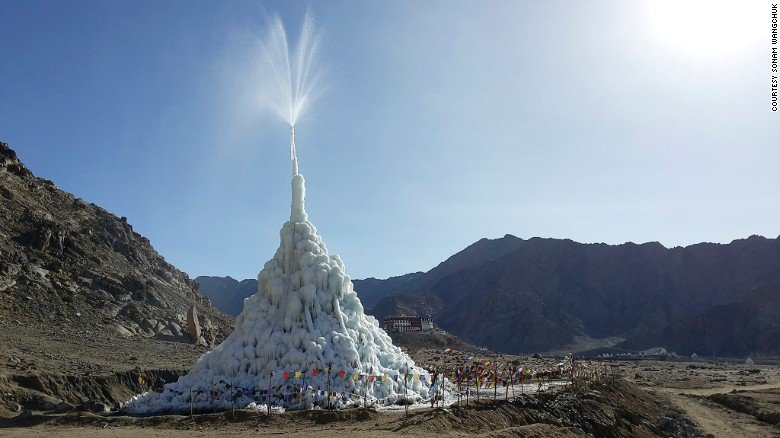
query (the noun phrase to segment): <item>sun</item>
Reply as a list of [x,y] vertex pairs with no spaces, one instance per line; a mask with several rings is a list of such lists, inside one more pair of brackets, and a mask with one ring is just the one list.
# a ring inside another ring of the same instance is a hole
[[738,54],[756,45],[761,39],[767,26],[765,22],[767,5],[762,1],[690,0],[649,0],[644,3],[643,11],[650,25],[658,35],[659,41],[673,49],[694,55],[723,56]]

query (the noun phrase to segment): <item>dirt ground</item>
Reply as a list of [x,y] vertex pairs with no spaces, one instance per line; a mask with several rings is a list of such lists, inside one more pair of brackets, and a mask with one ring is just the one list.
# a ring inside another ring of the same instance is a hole
[[450,406],[445,409],[420,408],[408,411],[378,412],[370,408],[358,408],[339,411],[309,410],[267,415],[263,412],[238,411],[188,417],[172,415],[138,418],[107,414],[101,415],[79,412],[64,414],[44,414],[4,420],[0,434],[7,436],[173,436],[212,436],[217,433],[227,436],[257,436],[280,435],[311,436],[366,436],[371,437],[396,436],[536,436],[543,437],[598,436],[631,437],[636,436],[662,436],[669,430],[674,436],[703,437],[680,412],[665,406],[658,399],[633,385],[619,379],[606,379],[572,386],[564,390],[521,396],[512,401],[483,400],[465,407]]
[[[121,437],[200,437],[219,435],[230,437],[287,435],[309,437],[333,437],[356,436],[368,437],[413,436],[431,436],[431,432],[424,430],[406,430],[403,413],[380,413],[368,412],[362,417],[343,418],[333,423],[319,424],[315,421],[307,421],[292,414],[277,415],[278,421],[268,422],[263,414],[241,415],[237,422],[221,421],[230,415],[221,415],[217,418],[201,418],[201,425],[184,417],[167,418],[154,424],[126,424],[116,425],[105,421],[105,427],[99,423],[103,419],[91,419],[81,424],[50,424],[28,428],[0,429],[0,436],[19,437],[28,436],[89,437],[116,436]],[[460,431],[442,431],[444,436],[544,436],[553,437],[588,436],[581,431],[576,431],[545,424],[533,424],[495,430],[489,429],[483,434],[477,434]],[[412,414],[413,421],[429,421],[432,416],[449,414],[432,410]]]
[[697,362],[651,362],[637,361],[614,363],[625,378],[650,392],[666,398],[688,415],[703,432],[718,437],[780,437],[780,366],[749,366],[732,364]]
[[61,325],[42,326],[34,321],[14,320],[0,320],[0,370],[7,373],[43,372],[60,373],[69,375],[92,374],[127,371],[138,367],[142,369],[188,369],[207,348],[195,345],[144,338],[134,338],[126,339],[110,335],[98,329],[78,328]]
[[[591,361],[591,366],[622,377],[630,385],[611,395],[616,400],[602,399],[609,388],[562,395],[560,399],[529,396],[523,403],[485,404],[482,408],[433,410],[429,408],[414,410],[407,419],[403,412],[379,412],[357,409],[333,414],[325,412],[292,412],[267,416],[258,413],[238,412],[234,420],[228,413],[190,417],[172,416],[141,418],[105,416],[84,412],[57,414],[6,411],[1,413],[0,437],[35,436],[95,437],[100,436],[212,436],[217,433],[226,436],[290,435],[327,437],[339,435],[376,437],[405,435],[410,436],[536,436],[543,437],[594,436],[681,436],[780,437],[780,369],[776,366],[751,366],[693,362],[649,361]],[[45,373],[68,375],[94,375],[122,372],[134,369],[188,369],[204,350],[189,345],[145,340],[142,349],[132,340],[120,340],[95,333],[67,333],[54,326],[41,336],[41,327],[28,327],[24,322],[6,321],[0,329],[0,344],[9,347],[0,350],[0,390],[7,391],[1,384],[14,376]],[[411,347],[409,352],[418,364],[428,367],[451,367],[476,353],[474,360],[496,360],[531,368],[553,367],[561,359],[503,355],[486,355],[475,352],[446,354],[440,349],[420,349]],[[674,434],[662,429],[665,422],[681,429]],[[117,388],[124,395],[129,394],[129,388]],[[14,418],[20,415],[29,415],[28,419]],[[121,387],[121,379],[112,384]]]

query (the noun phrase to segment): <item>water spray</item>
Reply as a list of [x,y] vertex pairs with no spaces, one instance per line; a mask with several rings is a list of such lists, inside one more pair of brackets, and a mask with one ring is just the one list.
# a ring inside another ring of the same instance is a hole
[[[330,254],[305,211],[305,179],[299,172],[295,138],[295,125],[316,94],[312,92],[321,72],[314,61],[318,45],[312,17],[308,10],[295,55],[291,58],[284,27],[278,15],[270,17],[268,38],[263,42],[264,58],[269,64],[270,77],[278,82],[271,88],[275,111],[290,125],[290,153],[292,172],[292,196],[290,220],[283,225],[280,234],[280,245],[272,259],[265,263],[258,277],[258,292],[244,301],[244,308],[236,319],[233,332],[217,347],[203,355],[187,374],[166,385],[162,393],[150,392],[133,397],[123,408],[126,413],[143,414],[228,410],[236,407],[258,409],[260,401],[252,395],[257,388],[267,386],[265,410],[269,412],[272,403],[290,409],[307,407],[284,397],[281,388],[297,383],[301,375],[306,376],[302,383],[318,389],[328,388],[328,400],[312,400],[323,406],[333,403],[338,407],[360,406],[360,399],[332,397],[332,393],[357,394],[362,390],[364,407],[370,397],[388,405],[401,401],[420,402],[429,392],[429,381],[408,355],[393,343],[388,334],[380,329],[375,319],[367,316],[340,258]],[[369,394],[368,381],[384,376]],[[208,399],[192,394],[191,389],[209,392]],[[332,379],[332,371],[343,377],[347,373],[355,378]],[[215,381],[229,382],[229,386],[215,385]],[[409,383],[410,373],[416,377]],[[320,372],[327,365],[327,373]]]
[[291,131],[291,142],[290,146],[291,150],[292,174],[293,177],[299,174],[298,167],[297,153],[296,149],[295,136],[295,127],[292,123],[290,127]]

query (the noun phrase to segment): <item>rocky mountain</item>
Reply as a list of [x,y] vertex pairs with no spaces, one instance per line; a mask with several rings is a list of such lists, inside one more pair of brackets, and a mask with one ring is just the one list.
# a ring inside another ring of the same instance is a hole
[[777,308],[780,303],[780,240],[753,236],[726,244],[703,243],[686,247],[666,248],[658,243],[612,245],[579,243],[568,240],[534,238],[527,240],[508,235],[496,240],[482,239],[427,272],[386,280],[355,280],[355,288],[360,296],[383,296],[372,309],[378,318],[391,314],[420,314],[432,316],[438,325],[468,341],[496,351],[517,353],[572,348],[587,349],[583,339],[625,338],[620,347],[642,349],[663,345],[677,352],[716,355],[744,355],[754,351],[779,353]]
[[222,312],[235,317],[243,310],[244,299],[256,293],[258,286],[257,280],[253,279],[247,279],[239,282],[231,277],[203,276],[198,276],[193,280],[200,286],[200,291],[203,295],[211,300],[212,305]]
[[[224,313],[236,317],[243,309],[243,300],[257,292],[258,282],[254,279],[246,279],[239,282],[231,277],[205,276],[198,276],[193,280],[199,285],[201,293],[211,301],[212,305]],[[370,286],[363,288],[367,291],[360,294],[361,302],[366,309],[370,309],[382,299],[397,292],[408,281],[420,273],[415,273],[383,280],[371,278],[360,281]]]
[[755,352],[777,353],[780,347],[780,284],[775,283],[760,286],[750,291],[745,297],[729,303],[713,306],[690,319],[654,330],[639,334],[623,342],[621,346],[628,349],[640,349],[652,344],[665,346],[672,351],[692,352],[712,356],[727,356],[736,352],[746,355]]
[[229,332],[232,322],[212,306],[198,291],[198,285],[156,252],[148,239],[137,233],[124,217],[119,218],[105,210],[61,190],[51,181],[33,176],[6,143],[0,143],[0,319],[31,328],[57,328],[60,333],[80,333],[90,338],[112,338],[153,339],[193,344],[214,345]]
[[359,297],[364,307],[368,309],[372,308],[381,300],[386,297],[397,293],[405,288],[407,283],[412,282],[419,276],[423,275],[422,271],[385,279],[368,278],[360,281],[362,282],[364,291],[360,293]]

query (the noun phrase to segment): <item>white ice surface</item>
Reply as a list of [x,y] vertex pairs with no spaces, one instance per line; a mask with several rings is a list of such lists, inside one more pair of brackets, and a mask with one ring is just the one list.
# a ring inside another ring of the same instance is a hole
[[[295,390],[287,386],[304,385],[302,378],[283,380],[283,372],[305,371],[305,386],[317,390],[328,389],[327,372],[311,377],[310,370],[330,368],[330,391],[367,396],[370,403],[389,405],[404,397],[404,378],[392,379],[403,372],[428,376],[425,371],[417,367],[409,356],[396,347],[374,317],[366,314],[340,258],[329,254],[323,241],[306,215],[304,203],[305,183],[302,175],[294,174],[292,181],[291,220],[284,224],[280,233],[281,243],[273,258],[265,264],[258,277],[258,292],[245,300],[243,312],[236,319],[234,331],[217,347],[201,356],[190,372],[176,382],[167,384],[163,393],[149,392],[132,398],[123,408],[127,413],[148,414],[164,412],[189,412],[192,392],[192,407],[198,411],[217,410],[261,405],[267,402],[256,392],[274,388],[271,405],[292,409],[324,403],[325,397],[305,397],[301,403],[295,396],[291,402],[283,395]],[[407,398],[419,402],[428,396],[427,380],[410,378],[407,382]],[[388,375],[388,380],[366,383],[337,377],[339,371],[369,375]],[[339,407],[363,402],[335,396],[330,402]]]

